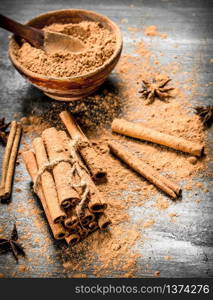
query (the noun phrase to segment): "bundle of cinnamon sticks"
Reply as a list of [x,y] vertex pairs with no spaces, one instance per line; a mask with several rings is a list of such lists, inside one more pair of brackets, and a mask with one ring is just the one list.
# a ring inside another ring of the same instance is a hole
[[90,173],[86,167],[77,151],[75,141],[70,139],[64,131],[58,131],[52,127],[43,131],[42,136],[34,139],[32,144],[34,149],[22,153],[23,158],[28,172],[31,177],[34,184],[34,190],[40,199],[49,224],[53,234],[56,239],[65,239],[69,245],[73,245],[86,237],[90,233],[99,228],[103,230],[107,228],[110,222],[105,213],[107,206],[91,177]]

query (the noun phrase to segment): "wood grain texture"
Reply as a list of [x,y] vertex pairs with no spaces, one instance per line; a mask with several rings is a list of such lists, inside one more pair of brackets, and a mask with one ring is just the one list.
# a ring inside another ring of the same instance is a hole
[[9,31],[18,36],[25,39],[33,45],[34,47],[39,48],[43,48],[44,40],[44,34],[42,31],[32,27],[25,25],[22,24],[18,22],[0,14],[0,27],[4,28],[5,30]]
[[[203,95],[193,99],[193,105],[202,100],[205,105],[212,99],[213,85],[205,86],[208,82],[212,81],[213,75],[212,66],[209,62],[212,58],[212,51],[213,39],[212,35],[213,21],[213,1],[155,0],[136,0],[132,1],[122,0],[115,1],[111,0],[106,1],[96,0],[91,1],[75,0],[71,2],[67,0],[56,1],[42,0],[21,1],[10,0],[0,2],[0,12],[21,22],[25,22],[34,16],[51,10],[69,8],[78,8],[93,9],[111,18],[118,23],[124,18],[128,19],[128,24],[119,24],[124,36],[124,52],[130,52],[132,48],[132,38],[127,28],[133,26],[139,27],[151,25],[156,25],[161,32],[167,32],[169,39],[165,40],[153,39],[151,45],[155,53],[164,52],[168,53],[159,61],[164,64],[173,61],[173,56],[178,56],[184,66],[184,71],[195,70],[196,79],[200,82],[199,92]],[[169,213],[160,212],[156,217],[156,224],[148,229],[145,233],[146,241],[143,245],[137,244],[143,256],[138,263],[138,277],[152,277],[155,270],[161,270],[161,277],[213,277],[213,203],[211,193],[205,193],[200,189],[192,191],[183,191],[183,201],[170,205]],[[35,200],[28,205],[27,199],[32,197],[29,186],[29,178],[22,162],[16,169],[22,172],[24,179],[21,183],[16,183],[14,188],[18,187],[22,189],[22,193],[14,193],[10,210],[5,206],[1,206],[0,227],[10,232],[14,219],[19,221],[18,228],[20,237],[27,233],[26,229],[30,223],[34,224],[31,234],[23,243],[27,245],[27,256],[33,261],[20,261],[28,266],[26,272],[16,273],[21,277],[46,277],[48,272],[48,277],[66,277],[72,273],[71,271],[66,273],[58,256],[57,252],[63,245],[53,241],[44,222],[42,230],[37,227],[35,218],[29,213],[31,209],[41,209]],[[0,70],[0,112],[9,120],[13,118],[13,113],[19,113],[21,117],[34,110],[38,113],[51,109],[52,103],[49,98],[28,84],[15,70],[11,65],[7,57],[7,33],[0,29],[0,57],[1,61]],[[4,273],[9,278],[19,267],[14,265],[13,258],[9,255],[0,256],[0,273]],[[157,214],[150,205],[150,209],[143,207],[133,207],[130,212],[132,222],[151,213]],[[174,210],[179,214],[177,223],[169,222],[168,214]],[[212,185],[208,178],[198,178],[199,182],[203,181],[204,186],[211,191]],[[18,205],[27,207],[23,214],[17,211]],[[116,86],[116,76],[112,74],[109,81]],[[165,261],[164,255],[170,255],[172,260]],[[47,256],[51,256],[55,263],[53,264],[48,261]],[[40,256],[40,248],[46,251],[45,255]],[[0,147],[0,162],[2,159],[3,148]],[[212,129],[209,133],[209,140],[212,140]],[[195,200],[201,200],[199,206],[195,204]],[[42,214],[37,216],[39,220],[43,220]],[[146,272],[146,264],[149,264],[149,272]],[[211,144],[208,151],[213,151],[213,145]],[[86,275],[92,276],[92,271]],[[180,45],[175,49],[174,44]],[[136,38],[143,38],[137,34]],[[176,78],[182,74],[175,74]],[[148,41],[145,36],[144,41]]]

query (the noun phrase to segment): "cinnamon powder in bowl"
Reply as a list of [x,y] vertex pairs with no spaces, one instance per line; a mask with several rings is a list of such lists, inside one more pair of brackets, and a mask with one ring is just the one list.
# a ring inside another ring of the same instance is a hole
[[29,25],[48,31],[53,31],[69,35],[79,39],[85,45],[85,50],[78,53],[65,53],[58,51],[52,54],[47,54],[44,50],[35,48],[28,43],[13,36],[10,42],[9,49],[9,56],[16,69],[34,85],[44,91],[45,94],[57,100],[73,100],[81,98],[95,91],[104,81],[117,63],[121,53],[122,47],[122,39],[120,31],[117,25],[106,17],[91,11],[81,10],[63,10],[50,12],[39,16],[26,23]]

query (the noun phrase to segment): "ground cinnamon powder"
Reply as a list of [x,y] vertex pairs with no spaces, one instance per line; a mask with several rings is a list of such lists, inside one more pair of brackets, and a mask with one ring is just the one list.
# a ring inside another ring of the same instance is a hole
[[45,27],[43,31],[51,31],[66,34],[79,39],[85,45],[85,49],[83,52],[75,53],[65,53],[58,51],[52,54],[48,54],[43,50],[35,48],[25,41],[20,48],[15,48],[14,53],[19,62],[26,68],[31,71],[42,75],[56,77],[69,77],[79,75],[84,75],[96,69],[104,64],[112,55],[115,49],[115,35],[107,29],[103,27],[100,23],[88,21],[83,21],[76,24],[53,24]]
[[155,25],[151,25],[147,27],[144,30],[144,35],[152,37],[158,36],[162,38],[163,39],[167,38],[167,34],[165,33],[161,33],[159,32],[157,27]]
[[[49,125],[64,128],[57,114],[66,108],[71,111],[87,135],[91,139],[96,150],[102,154],[103,162],[106,166],[108,175],[108,182],[98,186],[108,203],[107,213],[112,222],[110,231],[104,232],[98,231],[91,235],[84,241],[71,249],[63,247],[57,251],[65,268],[63,276],[68,277],[103,276],[126,277],[132,277],[143,274],[151,276],[160,276],[160,270],[151,268],[146,264],[138,269],[138,259],[143,262],[143,243],[146,243],[146,231],[157,224],[159,211],[165,215],[165,222],[178,222],[179,212],[167,212],[172,200],[160,192],[151,184],[131,170],[116,158],[110,154],[106,142],[113,139],[125,144],[128,148],[162,174],[180,185],[184,190],[188,187],[195,189],[204,189],[203,185],[194,180],[197,174],[201,177],[206,168],[208,156],[198,159],[176,151],[157,145],[132,139],[112,133],[110,127],[113,117],[123,117],[131,121],[136,121],[166,133],[185,138],[195,142],[206,142],[206,134],[199,118],[194,114],[190,100],[197,92],[197,86],[192,74],[187,73],[187,80],[178,81],[173,79],[176,73],[181,72],[182,68],[181,64],[175,62],[165,65],[160,65],[158,59],[144,42],[141,41],[135,45],[135,55],[123,55],[115,71],[118,81],[116,88],[110,80],[97,92],[82,101],[75,101],[67,104],[61,103],[49,102],[49,107],[47,111],[27,116],[24,120],[25,141],[27,145],[30,136],[40,134],[40,129]],[[168,103],[156,99],[152,105],[146,105],[144,100],[140,98],[138,91],[142,79],[146,80],[160,75],[164,76],[169,75],[172,79],[172,86],[176,88],[172,93],[172,97]],[[47,249],[51,243],[48,237],[49,233],[44,229],[46,223],[38,213],[38,209],[31,209],[30,213],[37,217],[33,225],[46,237],[44,243],[39,239],[33,242],[42,245],[42,251],[47,260],[54,263],[47,253]],[[142,205],[147,213],[145,218],[134,219],[133,209]],[[161,259],[169,260],[173,258],[166,252]],[[149,214],[149,206],[155,209],[155,213]],[[26,234],[25,239],[29,242],[30,238]],[[31,264],[36,265],[36,261],[32,259]],[[40,253],[41,249],[33,248]],[[47,276],[51,276],[51,272],[47,272]],[[30,199],[29,205],[32,205],[32,199]],[[137,249],[138,244],[142,250]],[[193,203],[199,205],[198,201]],[[185,91],[190,91],[190,95]]]

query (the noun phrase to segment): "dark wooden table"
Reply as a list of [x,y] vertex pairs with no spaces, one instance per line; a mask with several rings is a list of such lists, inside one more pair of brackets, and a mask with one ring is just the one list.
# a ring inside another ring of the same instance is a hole
[[[162,32],[166,32],[170,38],[165,43],[153,44],[158,50],[167,51],[166,63],[175,55],[181,56],[187,71],[196,67],[198,79],[200,83],[200,92],[205,92],[201,100],[206,104],[211,101],[213,92],[213,85],[206,86],[207,82],[212,82],[212,66],[209,62],[213,57],[212,51],[213,47],[213,1],[153,0],[138,0],[132,1],[122,0],[116,1],[110,0],[106,1],[100,0],[87,1],[83,0],[73,1],[63,0],[57,1],[41,0],[21,1],[11,0],[4,1],[0,0],[0,12],[19,21],[24,22],[32,17],[50,10],[69,8],[82,8],[94,10],[108,16],[118,23],[124,18],[128,19],[128,24],[120,24],[124,37],[124,51],[129,52],[131,48],[131,36],[127,28],[133,26],[143,26],[155,24]],[[143,267],[147,262],[151,269],[160,270],[162,277],[213,277],[213,204],[212,193],[205,193],[200,189],[196,191],[184,191],[183,201],[176,205],[176,211],[180,212],[178,224],[165,222],[163,213],[159,215],[158,225],[146,231],[147,241],[141,249],[144,257],[139,261],[138,272],[139,277],[153,276],[146,274]],[[59,255],[60,245],[52,240],[45,222],[41,229],[37,224],[38,219],[43,220],[42,211],[35,200],[29,203],[25,200],[32,196],[29,185],[29,178],[21,163],[17,168],[17,172],[21,172],[27,178],[21,183],[15,183],[14,189],[21,187],[22,193],[14,193],[11,203],[7,205],[0,205],[0,228],[4,228],[8,233],[12,228],[13,221],[17,220],[20,236],[26,235],[32,249],[27,249],[28,260],[19,262],[27,266],[26,272],[20,272],[11,255],[0,255],[0,270],[7,278],[16,275],[20,277],[66,277],[69,273],[64,271]],[[0,117],[5,117],[9,120],[13,118],[14,113],[19,113],[19,116],[23,116],[33,110],[45,110],[49,106],[50,100],[24,80],[13,68],[7,56],[8,33],[0,29]],[[193,201],[187,201],[188,195],[202,200],[199,206],[195,206]],[[212,185],[207,178],[202,178],[205,187],[212,191]],[[166,261],[162,258],[167,253],[172,256],[172,261]],[[146,214],[146,207],[135,213]],[[0,147],[0,164],[2,161],[3,147]],[[37,217],[32,213],[33,209],[38,209]],[[26,233],[29,224],[32,224],[31,231]],[[176,42],[180,45],[177,49],[172,46]],[[52,257],[52,261],[47,259],[47,254]],[[194,98],[194,104],[199,99]],[[26,210],[19,210],[19,206]],[[209,132],[209,141],[212,136]],[[88,277],[93,273],[88,272]]]

